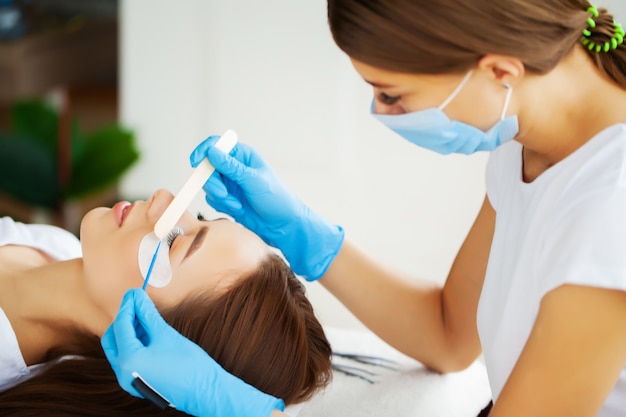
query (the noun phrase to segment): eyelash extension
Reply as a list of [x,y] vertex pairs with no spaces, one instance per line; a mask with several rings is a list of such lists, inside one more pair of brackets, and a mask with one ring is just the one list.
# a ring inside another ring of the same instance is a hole
[[172,245],[175,240],[178,236],[183,235],[183,231],[180,227],[176,227],[169,232],[166,238],[166,242],[169,248],[170,246],[170,249]]
[[201,212],[198,212],[196,216],[197,216],[197,220],[203,221],[207,219],[206,218]]

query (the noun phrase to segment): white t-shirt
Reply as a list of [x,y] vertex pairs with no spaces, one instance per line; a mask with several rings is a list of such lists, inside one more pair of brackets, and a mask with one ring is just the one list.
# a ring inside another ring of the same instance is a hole
[[[626,124],[619,124],[604,130],[568,157],[550,168],[530,184],[522,181],[522,145],[516,142],[507,143],[499,148],[491,155],[487,168],[487,192],[490,202],[496,211],[496,224],[488,266],[478,308],[478,328],[494,400],[498,398],[528,339],[537,316],[541,300],[546,293],[566,283],[612,289],[626,290]],[[619,380],[598,416],[605,417],[626,416],[626,371],[623,369]]]
[[[8,217],[1,217],[0,222],[0,246],[11,245],[17,245],[31,247],[39,250],[59,261],[82,257],[80,241],[72,234],[62,229],[47,225],[28,225],[17,222]],[[12,387],[36,374],[41,369],[42,365],[27,366],[20,351],[14,331],[3,310],[0,307],[0,392]]]

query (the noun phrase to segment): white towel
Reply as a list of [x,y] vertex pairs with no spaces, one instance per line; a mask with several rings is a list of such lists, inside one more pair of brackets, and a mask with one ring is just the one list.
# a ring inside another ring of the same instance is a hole
[[304,404],[288,407],[286,411],[292,417],[323,417],[327,416],[356,417],[380,416],[391,417],[409,417],[413,416],[428,417],[475,417],[484,406],[490,401],[491,394],[484,365],[480,359],[464,371],[441,375],[428,370],[421,364],[395,350],[372,333],[367,331],[326,328],[326,333],[335,352],[377,356],[393,360],[397,363],[398,370],[394,371],[371,365],[366,365],[347,359],[334,358],[334,363],[352,366],[368,371],[375,375],[365,374],[373,383],[335,371],[331,385]]

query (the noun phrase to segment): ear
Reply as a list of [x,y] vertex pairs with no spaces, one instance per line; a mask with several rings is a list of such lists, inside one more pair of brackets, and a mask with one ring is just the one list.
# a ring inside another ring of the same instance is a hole
[[504,84],[514,86],[521,81],[525,73],[525,67],[523,63],[520,59],[514,57],[494,54],[487,54],[480,59],[478,63],[478,68],[487,71],[492,74],[494,79]]

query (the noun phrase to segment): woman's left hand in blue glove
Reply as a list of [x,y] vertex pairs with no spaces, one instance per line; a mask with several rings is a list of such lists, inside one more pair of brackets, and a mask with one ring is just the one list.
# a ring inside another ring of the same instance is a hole
[[311,210],[292,193],[282,182],[260,154],[253,148],[239,141],[229,154],[225,154],[214,146],[220,137],[211,136],[196,147],[190,156],[191,165],[195,167],[206,157],[217,170],[204,185],[207,202],[217,210],[230,215],[237,221],[256,233],[268,244],[281,250],[295,273],[303,276],[310,281],[317,280],[323,276],[341,248],[344,238],[344,232],[342,228],[329,222]]
[[200,347],[183,336],[165,322],[144,290],[132,289],[125,294],[117,317],[102,337],[102,346],[122,388],[131,394],[141,398],[141,394],[133,387],[134,373],[140,375],[144,381],[166,399],[177,409],[196,416],[235,417],[253,416],[266,417],[270,416],[274,410],[284,410],[284,402],[262,392],[227,372]]

